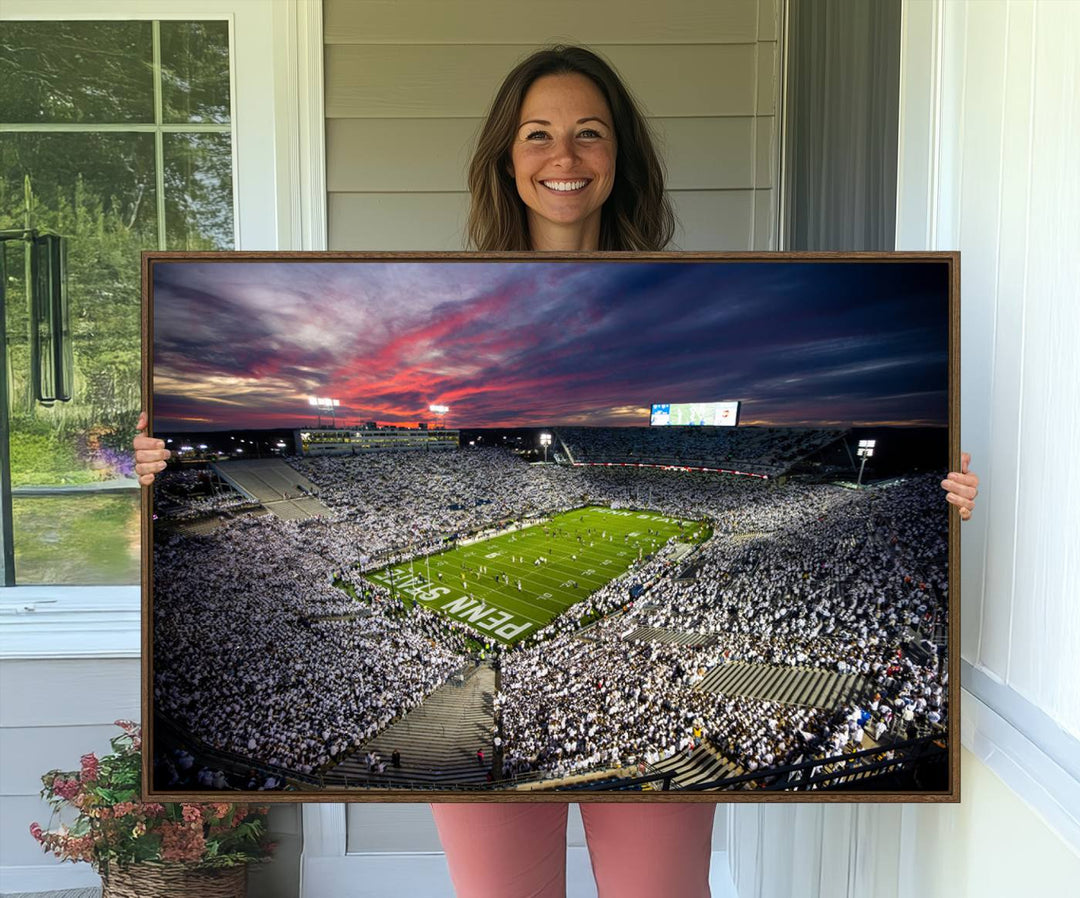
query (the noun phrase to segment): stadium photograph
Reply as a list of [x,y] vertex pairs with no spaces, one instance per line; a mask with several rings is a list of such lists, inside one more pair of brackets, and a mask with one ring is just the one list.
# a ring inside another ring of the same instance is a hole
[[958,795],[951,608],[950,513],[940,486],[957,443],[954,346],[956,255],[844,256],[667,254],[649,257],[516,259],[450,254],[147,254],[144,259],[147,385],[153,432],[173,453],[144,505],[144,708],[149,794],[172,799],[213,790],[273,791],[275,800],[633,800],[694,800],[718,791],[734,799],[944,800]]

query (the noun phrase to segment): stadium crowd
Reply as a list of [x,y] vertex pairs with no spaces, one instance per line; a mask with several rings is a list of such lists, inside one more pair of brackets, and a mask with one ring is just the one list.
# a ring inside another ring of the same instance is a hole
[[[628,609],[589,631],[590,642],[573,636],[580,605],[551,623],[525,650],[504,655],[503,665],[502,719],[509,770],[544,769],[569,772],[611,763],[620,766],[674,756],[694,729],[694,720],[747,771],[861,744],[861,709],[841,708],[835,714],[692,690],[692,684],[714,665],[737,661],[860,674],[879,696],[872,711],[877,719],[894,707],[907,724],[946,724],[944,659],[933,655],[924,663],[898,648],[936,612],[945,614],[944,527],[925,526],[938,500],[936,479],[925,476],[866,493],[827,487],[790,486],[772,493],[768,504],[747,503],[728,522],[738,539],[711,539],[695,555],[693,579],[677,576],[680,567],[660,554],[643,569],[632,570],[620,580],[638,578],[651,586],[636,602],[627,603],[626,582],[614,581],[592,596],[587,606],[608,614],[629,603]],[[629,651],[626,636],[642,626],[717,636],[717,642],[706,647],[644,643]],[[622,733],[621,750],[600,744],[594,734]],[[574,684],[605,681],[607,688],[594,696]],[[922,528],[900,522],[923,520]],[[904,526],[908,540],[893,529]]]
[[190,470],[172,470],[155,493],[155,508],[158,513],[167,516],[174,521],[188,520],[251,508],[257,504],[223,484],[216,483],[205,470]]
[[[290,459],[317,487],[332,516],[287,523],[268,515],[225,522],[210,535],[156,532],[154,575],[155,699],[160,709],[203,743],[304,774],[331,767],[435,690],[468,661],[465,626],[417,606],[406,616],[398,599],[363,578],[363,570],[441,549],[448,536],[462,537],[521,517],[550,514],[587,504],[646,508],[682,518],[708,519],[715,533],[689,559],[677,560],[674,544],[644,559],[510,651],[500,651],[501,688],[496,698],[506,773],[536,769],[557,774],[604,766],[654,762],[686,749],[695,732],[704,733],[744,769],[752,770],[860,744],[866,722],[853,707],[826,711],[710,693],[692,688],[708,669],[734,661],[808,667],[861,674],[875,691],[874,724],[894,714],[907,725],[946,723],[944,656],[920,660],[898,649],[914,630],[946,613],[945,526],[936,478],[927,476],[868,491],[646,469],[530,465],[500,449]],[[627,640],[637,626],[715,635],[702,646]],[[201,497],[188,490],[198,507],[235,507],[237,494]],[[576,635],[581,618],[603,618],[583,640]],[[630,584],[645,590],[631,602]],[[179,500],[177,518],[191,514]]]
[[232,523],[202,537],[172,536],[155,544],[154,635],[154,684],[156,707],[211,747],[308,774],[358,746],[403,713],[417,705],[466,663],[464,627],[422,608],[402,616],[400,602],[372,594],[369,604],[357,601],[335,586],[324,552],[330,533],[265,516]]
[[559,428],[554,432],[557,450],[578,463],[611,463],[615,464],[652,463],[730,469],[734,468],[773,476],[781,473],[797,461],[839,439],[845,431],[814,428],[722,427],[623,427],[619,428]]

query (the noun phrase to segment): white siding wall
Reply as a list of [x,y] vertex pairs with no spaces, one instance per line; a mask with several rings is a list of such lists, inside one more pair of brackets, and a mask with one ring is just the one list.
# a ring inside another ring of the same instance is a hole
[[1076,572],[1080,566],[1080,477],[1068,460],[1080,435],[1080,370],[1075,349],[1080,333],[1080,258],[1075,249],[1080,226],[1080,72],[1075,51],[1080,38],[1080,4],[1058,0],[927,3],[914,0],[905,6],[906,93],[902,106],[898,248],[960,249],[962,256],[962,440],[985,484],[976,514],[963,531],[962,651],[966,686],[1060,761],[1080,784],[1080,684],[1074,668],[1080,649],[1080,611],[1076,599]]
[[[0,706],[0,797],[0,868],[30,867],[48,862],[27,829],[32,821],[47,825],[51,809],[39,798],[40,776],[50,769],[78,769],[80,755],[87,752],[108,753],[110,738],[120,733],[111,723],[122,718],[137,720],[141,717],[139,689],[140,671],[137,657],[104,659],[98,658],[0,661],[3,702]],[[78,880],[97,881],[87,865],[67,866],[68,874]]]
[[[109,740],[121,733],[112,723],[118,719],[140,720],[140,659],[135,651],[80,655],[80,648],[72,647],[68,657],[34,658],[7,657],[0,661],[0,849],[0,893],[42,891],[99,884],[97,876],[87,864],[59,864],[43,853],[28,831],[33,820],[47,827],[52,809],[39,797],[41,775],[51,769],[78,770],[80,755],[92,751],[100,755],[111,751]],[[253,868],[249,881],[249,895],[261,898],[293,898],[299,887],[300,810],[298,805],[275,805],[271,812],[271,827],[278,849],[274,863]],[[11,652],[21,640],[17,635],[3,648]],[[114,644],[120,641],[115,634],[111,638]]]
[[1074,895],[1080,876],[1080,856],[988,768],[965,749],[960,760],[964,799],[960,805],[831,805],[741,806],[736,810],[729,855],[739,898],[843,898],[868,895],[877,898],[1010,898],[1021,895]]
[[897,239],[899,249],[960,249],[962,271],[962,441],[984,483],[975,516],[962,530],[962,653],[965,671],[962,712],[961,806],[738,808],[733,815],[729,847],[740,897],[771,898],[873,895],[883,898],[992,898],[1024,894],[1074,894],[1080,875],[1080,685],[1076,674],[1080,629],[1075,576],[1080,568],[1080,478],[1071,459],[1080,436],[1080,302],[1080,256],[1075,249],[1080,227],[1080,5],[1069,0],[905,0],[903,29]]
[[[658,135],[669,173],[668,183],[680,225],[675,239],[679,249],[768,249],[776,247],[776,173],[779,78],[779,0],[676,0],[659,6],[647,0],[556,0],[541,7],[524,0],[447,3],[435,0],[327,0],[324,7],[328,216],[330,249],[462,249],[467,200],[465,173],[475,136],[496,88],[512,65],[539,46],[557,42],[589,44],[611,60],[643,104]],[[546,23],[573,23],[571,31],[549,31]]]
[[1076,574],[1080,567],[1080,473],[1067,460],[1080,440],[1080,373],[1075,350],[1080,333],[1080,256],[1075,249],[1080,223],[1080,71],[1075,50],[1080,40],[1080,5],[1070,2],[992,2],[944,3],[939,24],[943,45],[939,130],[928,146],[936,149],[935,190],[927,201],[908,196],[899,211],[901,247],[957,248],[962,252],[962,437],[987,485],[978,512],[964,534],[963,658],[1038,707],[1074,737],[1080,739],[1080,689],[1074,666],[1080,651],[1080,620],[1076,599]]

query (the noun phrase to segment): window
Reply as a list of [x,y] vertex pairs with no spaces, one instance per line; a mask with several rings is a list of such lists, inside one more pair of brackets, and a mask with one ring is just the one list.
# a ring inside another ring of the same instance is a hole
[[140,404],[140,251],[144,249],[217,250],[235,246],[234,182],[229,21],[6,21],[0,41],[0,231],[36,230],[67,237],[67,277],[74,370],[72,401],[45,406],[33,398],[30,381],[30,345],[23,240],[4,241],[9,421],[15,563],[18,583],[121,584],[139,581],[139,490],[133,476],[129,446]]

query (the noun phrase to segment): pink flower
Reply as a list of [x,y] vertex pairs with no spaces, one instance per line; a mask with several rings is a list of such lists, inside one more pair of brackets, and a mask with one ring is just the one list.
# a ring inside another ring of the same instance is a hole
[[82,781],[87,782],[93,782],[98,778],[99,766],[99,762],[94,753],[90,753],[82,756],[80,760],[82,765],[81,774]]
[[68,836],[58,842],[58,848],[61,858],[74,861],[91,861],[93,856],[93,841],[91,836]]
[[57,777],[52,784],[53,791],[62,798],[69,801],[79,792],[80,785],[78,781],[73,779],[65,779],[61,777]]
[[118,802],[113,808],[113,815],[118,818],[125,816],[136,810],[137,805],[132,802]]
[[167,861],[192,862],[200,860],[205,846],[205,841],[201,828],[178,822],[164,822],[161,827],[162,840],[161,847],[162,860]]
[[43,831],[41,826],[37,822],[33,822],[30,826],[30,832],[33,838],[40,843],[43,842]]
[[182,810],[182,814],[183,820],[189,823],[200,823],[202,820],[202,813],[200,807],[193,805],[183,805]]
[[147,803],[142,806],[142,811],[147,817],[156,818],[164,815],[165,811],[164,805],[157,803]]

